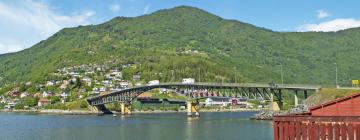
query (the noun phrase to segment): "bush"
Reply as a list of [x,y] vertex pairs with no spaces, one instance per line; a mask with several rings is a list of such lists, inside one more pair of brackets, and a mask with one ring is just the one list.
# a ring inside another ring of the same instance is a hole
[[87,108],[88,107],[88,103],[84,100],[82,100],[80,104],[80,108]]
[[32,107],[37,105],[38,100],[39,99],[34,97],[28,96],[30,97],[25,97],[22,101],[22,103],[25,105],[23,106],[27,106]]
[[24,104],[22,103],[17,103],[14,108],[18,110],[19,109],[24,109]]
[[57,96],[50,96],[48,99],[50,100],[51,104],[53,104],[60,101],[60,98]]

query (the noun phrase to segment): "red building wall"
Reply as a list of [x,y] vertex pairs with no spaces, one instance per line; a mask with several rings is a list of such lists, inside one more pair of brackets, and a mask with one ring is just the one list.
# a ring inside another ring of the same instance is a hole
[[331,103],[326,104],[310,109],[311,115],[312,116],[360,116],[360,96],[353,96],[353,97],[341,100],[335,101]]

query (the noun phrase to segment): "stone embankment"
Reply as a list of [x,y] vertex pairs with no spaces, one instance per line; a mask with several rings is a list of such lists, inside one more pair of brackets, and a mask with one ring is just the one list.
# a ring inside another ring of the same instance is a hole
[[299,105],[287,111],[281,111],[275,112],[268,110],[264,110],[260,111],[257,115],[256,113],[255,116],[251,117],[251,119],[258,120],[272,120],[273,116],[277,115],[281,115],[302,114],[308,112],[308,106],[303,104]]

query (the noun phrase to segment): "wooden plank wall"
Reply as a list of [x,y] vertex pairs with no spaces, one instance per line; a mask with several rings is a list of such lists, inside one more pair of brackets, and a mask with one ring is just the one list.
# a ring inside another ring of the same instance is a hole
[[360,140],[360,122],[353,122],[349,121],[345,122],[337,121],[332,122],[312,121],[274,121],[273,125],[274,133],[274,140]]

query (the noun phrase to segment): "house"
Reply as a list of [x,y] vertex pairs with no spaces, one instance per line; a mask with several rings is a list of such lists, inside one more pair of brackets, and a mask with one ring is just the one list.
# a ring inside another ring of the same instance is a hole
[[160,93],[167,93],[167,89],[165,88],[160,88]]
[[108,80],[104,80],[103,82],[102,80],[102,84],[106,86],[108,86],[112,84],[112,82]]
[[48,92],[44,91],[42,94],[42,97],[45,98],[49,96],[54,96],[56,94],[52,92]]
[[8,92],[8,96],[9,95],[13,97],[19,97],[21,93],[19,92],[19,88],[16,88]]
[[112,70],[111,74],[109,75],[112,77],[122,78],[122,73],[117,71],[118,70]]
[[82,81],[87,82],[91,82],[92,79],[88,77],[84,77],[83,79],[82,77]]
[[309,108],[309,113],[307,113],[308,115],[315,116],[359,116],[360,112],[360,93],[359,93],[341,98],[328,102],[315,106]]
[[205,106],[226,106],[231,104],[232,103],[230,98],[226,97],[208,97],[210,98],[206,98],[205,102]]
[[129,82],[125,81],[123,81],[119,83],[120,87],[123,88],[128,88],[129,86]]
[[38,103],[38,107],[39,105],[40,107],[43,106],[50,104],[50,101],[49,100],[45,98],[40,98],[42,99],[39,99]]
[[60,93],[60,97],[64,99],[66,99],[68,96],[68,94],[64,92],[61,94]]
[[160,81],[159,83],[159,80],[151,80],[153,81],[149,81],[148,84],[150,86],[155,85],[159,85]]
[[40,98],[42,95],[41,93],[36,93],[35,92],[34,97]]
[[8,104],[3,107],[6,109],[13,109],[15,107],[16,103],[14,102],[9,102]]
[[28,96],[29,96],[29,94],[25,92],[20,94],[20,98],[24,98]]
[[66,89],[69,83],[69,81],[65,80],[63,80],[62,85],[61,83],[60,89],[64,89],[62,90]]
[[191,78],[186,78],[182,80],[182,84],[194,84],[195,83],[195,79]]
[[55,84],[55,82],[53,81],[47,81],[46,86],[54,86]]
[[248,106],[247,99],[241,98],[232,98],[230,99],[231,105],[236,106],[240,106],[242,108],[246,108]]
[[101,92],[104,92],[108,90],[104,87],[102,87],[98,90]]

